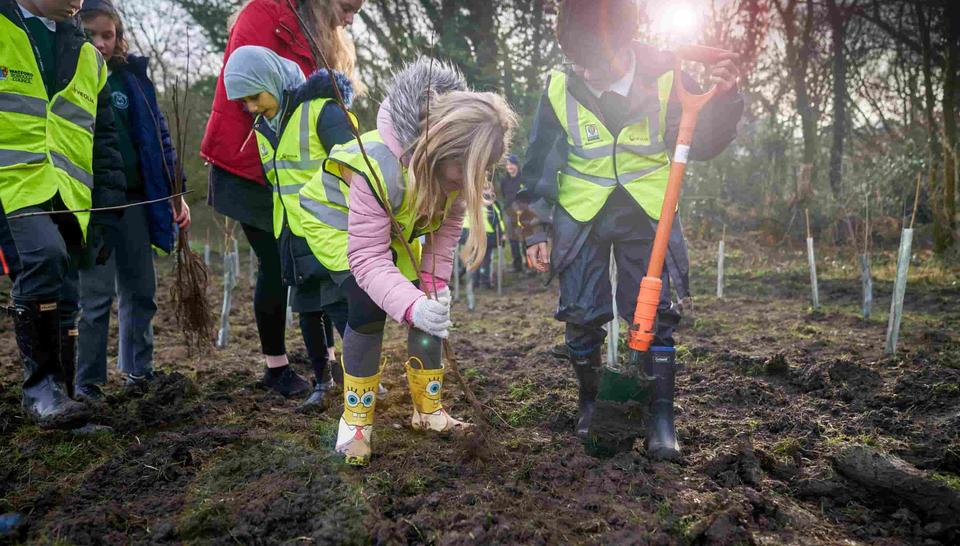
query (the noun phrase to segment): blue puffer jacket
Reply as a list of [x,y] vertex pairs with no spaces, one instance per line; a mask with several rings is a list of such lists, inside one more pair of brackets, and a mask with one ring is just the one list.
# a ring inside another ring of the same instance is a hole
[[[172,178],[178,166],[176,151],[172,143],[166,120],[159,109],[155,87],[147,75],[148,58],[130,55],[127,64],[111,68],[122,78],[130,96],[130,134],[139,153],[139,161],[146,199],[151,200],[171,196]],[[174,248],[177,232],[169,200],[146,205],[151,243],[159,250],[169,254]]]

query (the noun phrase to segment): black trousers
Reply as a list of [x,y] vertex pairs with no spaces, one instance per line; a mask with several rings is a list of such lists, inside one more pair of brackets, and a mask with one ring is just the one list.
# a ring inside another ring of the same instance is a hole
[[[656,225],[628,196],[615,194],[590,225],[580,225],[558,206],[554,219],[554,237],[568,240],[581,237],[584,229],[590,230],[578,248],[570,247],[571,258],[554,257],[553,262],[563,266],[559,272],[560,300],[556,318],[566,323],[565,339],[573,354],[584,355],[595,350],[604,343],[607,331],[603,328],[613,317],[609,261],[612,248],[617,267],[617,290],[616,297],[618,313],[625,321],[632,322],[641,281],[646,274]],[[681,294],[686,292],[686,286],[672,286],[673,278],[684,280],[686,275],[678,275],[670,270],[686,264],[686,247],[680,245],[683,256],[673,256],[674,248],[664,266],[661,292],[657,312],[654,346],[674,346],[673,335],[681,319],[678,307],[671,300],[672,288]],[[674,227],[682,238],[678,220]]]
[[282,284],[279,249],[273,233],[259,229],[247,224],[241,224],[242,229],[258,260],[258,268],[253,307],[263,354],[273,356],[286,355],[285,342],[285,332],[287,297],[287,288]]

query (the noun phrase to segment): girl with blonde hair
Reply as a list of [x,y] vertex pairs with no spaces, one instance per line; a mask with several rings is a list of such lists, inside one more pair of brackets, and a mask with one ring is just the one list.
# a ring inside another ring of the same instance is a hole
[[[336,451],[345,455],[347,464],[362,465],[369,461],[378,383],[382,371],[381,348],[386,316],[409,326],[406,372],[413,403],[412,428],[446,433],[471,426],[450,416],[440,404],[444,373],[441,339],[447,337],[450,323],[450,292],[447,284],[453,269],[453,254],[465,215],[481,226],[484,209],[483,193],[492,170],[502,161],[517,123],[515,114],[500,95],[468,91],[462,75],[451,65],[423,58],[397,71],[378,114],[377,129],[361,136],[365,157],[356,141],[336,147],[324,163],[324,168],[300,192],[304,232],[313,253],[330,272],[348,297],[348,317],[343,346],[344,410],[339,423]],[[475,270],[485,254],[486,238],[479,230],[468,239],[463,255],[465,263]],[[412,261],[403,240],[415,254]]]
[[[218,80],[211,114],[201,146],[201,154],[210,165],[208,200],[216,211],[239,223],[259,262],[253,308],[265,363],[262,384],[286,397],[303,395],[310,391],[310,385],[288,365],[285,337],[285,319],[287,304],[287,286],[294,284],[296,279],[283,278],[280,253],[273,231],[273,195],[264,173],[253,128],[254,117],[241,102],[228,100],[222,72]],[[311,49],[311,36],[317,41],[323,55],[334,69],[349,76],[356,91],[360,89],[355,80],[355,52],[346,30],[363,4],[363,0],[248,0],[232,19],[224,59],[225,67],[235,51],[244,46],[261,46],[294,63],[304,79],[315,72],[323,65]],[[309,400],[321,399],[324,380],[317,380]],[[328,342],[334,338],[326,320]],[[331,344],[328,349],[331,359],[333,349]]]

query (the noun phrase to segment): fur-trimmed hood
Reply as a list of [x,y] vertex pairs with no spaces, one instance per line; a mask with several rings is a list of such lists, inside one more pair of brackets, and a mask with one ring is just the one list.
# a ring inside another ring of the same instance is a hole
[[429,88],[436,96],[455,91],[464,91],[468,89],[465,76],[451,63],[426,57],[421,57],[416,60],[403,66],[394,73],[384,101],[389,104],[389,113],[399,142],[403,149],[409,149],[420,135],[421,121],[426,116],[427,94]]
[[352,82],[346,75],[339,71],[334,71],[334,78],[330,79],[329,72],[325,69],[319,69],[311,74],[303,84],[290,92],[291,102],[290,112],[304,102],[321,98],[337,98],[334,85],[338,87],[347,107],[351,107],[354,96],[354,90]]

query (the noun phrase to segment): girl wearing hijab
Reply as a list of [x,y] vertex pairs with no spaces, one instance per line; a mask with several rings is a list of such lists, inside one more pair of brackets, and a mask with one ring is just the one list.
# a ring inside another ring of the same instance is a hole
[[[335,84],[348,104],[354,94],[349,78],[338,72],[332,76],[324,69],[305,79],[297,65],[266,48],[257,46],[243,46],[234,51],[224,69],[224,83],[228,99],[242,102],[248,112],[256,116],[254,124],[258,154],[273,195],[272,232],[279,245],[281,274],[284,284],[293,288],[293,310],[299,313],[301,329],[316,380],[316,388],[304,406],[325,409],[329,370],[327,347],[332,345],[331,320],[343,334],[347,318],[346,300],[328,272],[312,254],[303,236],[301,218],[310,212],[301,207],[298,193],[300,188],[314,176],[333,147],[353,139],[351,122],[336,102]],[[285,373],[289,376],[289,367],[267,369],[265,383],[284,389]]]
[[[266,366],[275,370],[265,374],[264,383],[286,396],[300,395],[309,391],[310,385],[289,368],[285,340],[285,323],[287,292],[281,279],[280,257],[273,231],[272,194],[258,156],[257,143],[251,131],[253,119],[240,102],[228,99],[221,73],[200,153],[210,165],[208,201],[216,211],[238,222],[257,257],[259,265],[253,304],[255,319]],[[362,6],[364,0],[246,0],[230,22],[230,31],[224,58],[225,65],[237,49],[250,44],[265,47],[281,57],[295,62],[304,76],[318,70],[320,61],[311,51],[308,33],[315,37],[322,52],[333,68],[351,77],[356,91],[362,91],[362,85],[354,78],[356,61],[354,46],[346,30]],[[284,377],[282,382],[270,381],[268,376]]]
[[[349,313],[343,338],[344,408],[339,424],[336,451],[344,455],[348,464],[363,465],[369,461],[377,391],[382,368],[381,351],[386,316],[408,326],[406,373],[413,404],[411,427],[419,431],[454,432],[471,426],[450,416],[440,403],[444,372],[441,356],[441,339],[448,336],[451,296],[447,283],[452,272],[453,254],[465,214],[476,225],[482,225],[484,208],[483,189],[489,185],[489,173],[503,158],[516,125],[516,116],[500,95],[467,91],[462,74],[446,63],[422,58],[397,72],[378,113],[377,129],[361,136],[366,156],[356,141],[336,148],[324,164],[324,171],[316,174],[300,192],[301,206],[313,213],[302,215],[302,227],[313,253],[337,281],[347,296]],[[464,262],[474,270],[485,254],[486,237],[482,230],[474,230],[465,245]],[[403,232],[394,236],[387,206]],[[415,253],[412,261],[400,239],[407,240]],[[420,236],[427,238],[421,254]],[[425,284],[418,288],[418,275]]]

